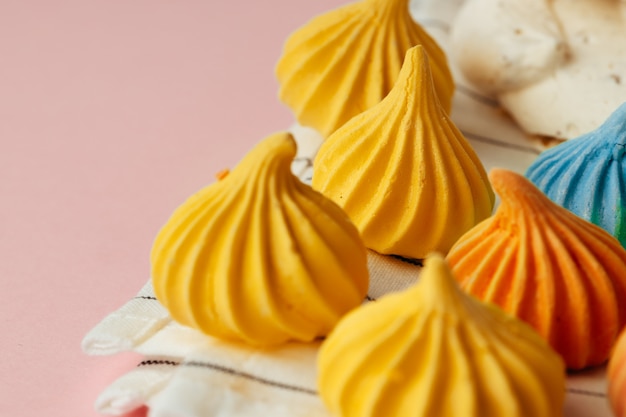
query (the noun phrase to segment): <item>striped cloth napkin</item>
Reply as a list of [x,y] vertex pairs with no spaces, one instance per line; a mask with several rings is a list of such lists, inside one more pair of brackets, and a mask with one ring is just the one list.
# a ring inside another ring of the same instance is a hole
[[[243,344],[221,341],[174,322],[154,295],[152,286],[149,281],[130,301],[107,317],[86,335],[83,341],[84,352],[95,355],[109,355],[124,351],[135,351],[145,357],[138,366],[117,380],[104,391],[96,401],[96,409],[103,414],[120,415],[144,405],[150,408],[150,416],[170,417],[249,416],[328,416],[317,394],[315,361],[319,343],[292,343],[269,349],[252,348]],[[419,274],[420,266],[370,252],[368,259],[369,268],[373,275],[366,302],[373,301],[387,292],[400,291],[415,283]]]
[[[319,343],[293,343],[271,349],[259,349],[215,339],[174,322],[155,297],[150,281],[123,306],[106,317],[87,334],[83,341],[83,350],[89,355],[110,355],[125,351],[134,351],[145,357],[140,363],[105,389],[96,401],[96,410],[105,415],[122,415],[144,405],[148,407],[150,417],[256,417],[260,416],[287,417],[330,417],[317,394],[315,361]],[[478,153],[487,171],[496,166],[523,173],[540,152],[540,145],[526,137],[505,114],[496,102],[473,91],[453,66],[457,88],[451,117]],[[605,369],[599,368],[569,375],[564,417],[611,416],[606,397]],[[365,302],[373,301],[387,293],[403,290],[417,280],[421,267],[398,259],[370,252],[368,259],[371,278],[370,290]],[[449,24],[462,0],[422,0],[411,3],[412,14],[446,50]],[[298,154],[292,166],[293,172],[305,182],[310,182],[313,158],[321,142],[319,135],[310,129],[294,125],[291,129],[298,144]]]

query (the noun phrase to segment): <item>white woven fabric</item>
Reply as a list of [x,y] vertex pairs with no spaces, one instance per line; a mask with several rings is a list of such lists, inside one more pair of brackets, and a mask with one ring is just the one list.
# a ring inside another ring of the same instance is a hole
[[[83,348],[87,354],[112,354],[130,349],[147,357],[137,367],[116,381],[104,391],[96,401],[96,409],[103,414],[120,415],[143,405],[150,406],[150,416],[168,417],[249,416],[280,416],[291,417],[328,416],[317,394],[315,361],[319,343],[292,343],[272,349],[260,349],[216,339],[174,322],[154,296],[152,287],[149,283],[126,304],[106,318],[86,335],[83,341]],[[368,258],[371,280],[370,291],[365,301],[374,300],[390,292],[403,290],[417,281],[421,267],[393,258],[370,252]]]
[[83,340],[82,346],[84,351],[96,355],[106,355],[131,350],[152,336],[172,320],[167,311],[157,303],[145,302],[147,300],[156,300],[151,284],[147,283],[135,297],[127,302],[123,307],[109,315],[95,328],[87,334]]
[[[118,310],[112,313],[87,334],[83,342],[83,349],[87,354],[100,355],[132,350],[145,356],[145,360],[104,390],[96,402],[96,409],[103,414],[120,415],[146,404],[151,417],[256,417],[261,416],[284,417],[329,417],[316,393],[316,374],[315,361],[318,344],[290,344],[274,349],[258,349],[220,341],[173,322],[164,308],[160,305],[148,283],[136,296]],[[475,148],[487,170],[495,166],[504,167],[522,173],[539,153],[539,148],[522,133],[493,101],[472,91],[453,68],[458,85],[451,117]],[[570,376],[564,415],[568,417],[583,416],[610,416],[606,398],[604,368]],[[375,300],[390,292],[403,290],[418,279],[420,267],[395,258],[370,253],[368,262],[371,278],[368,300]],[[462,0],[447,1],[423,0],[412,2],[412,14],[447,50],[447,33],[455,11]],[[312,130],[296,126],[291,129],[299,145],[298,155],[292,166],[293,172],[306,182],[311,181],[312,161],[322,139]]]
[[[316,355],[319,343],[291,343],[274,349],[258,349],[240,344],[221,341],[179,324],[170,319],[166,311],[153,296],[150,283],[126,304],[106,318],[85,336],[83,347],[87,354],[109,354],[129,350],[142,354],[145,358],[137,367],[121,377],[104,390],[96,401],[96,410],[105,415],[120,415],[147,404],[150,417],[251,417],[255,416],[298,417],[330,417],[317,395],[316,378]],[[577,373],[569,377],[565,416],[610,416],[606,399],[605,373],[603,367],[586,372]],[[381,256],[370,251],[368,261],[371,277],[371,284],[366,302],[376,300],[390,292],[401,291],[417,281],[421,267],[392,257]],[[155,325],[155,316],[160,318],[160,326]],[[130,333],[129,329],[137,329],[137,334]]]

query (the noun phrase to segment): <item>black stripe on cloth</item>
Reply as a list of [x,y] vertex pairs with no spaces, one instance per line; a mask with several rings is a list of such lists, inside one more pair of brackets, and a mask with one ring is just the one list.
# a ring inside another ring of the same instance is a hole
[[497,139],[492,138],[483,136],[462,130],[463,135],[471,139],[481,142],[486,143],[504,148],[507,148],[516,150],[531,154],[538,155],[541,153],[539,150],[532,147],[519,145],[501,141]]
[[605,398],[608,396],[605,394],[600,392],[596,392],[587,390],[572,388],[567,388],[567,392],[569,393],[582,395],[600,398]]
[[243,378],[269,386],[286,390],[311,395],[318,395],[317,391],[307,388],[275,381],[251,374],[220,365],[206,362],[190,361],[181,364],[181,366],[207,368],[219,372]]
[[[136,367],[157,366],[161,365],[174,366],[184,366],[205,368],[231,375],[247,379],[256,382],[273,387],[305,394],[317,396],[317,391],[306,388],[288,384],[275,381],[264,378],[240,371],[220,365],[204,362],[193,361],[181,363],[173,360],[158,360],[152,359],[140,362]],[[566,391],[571,394],[581,395],[604,399],[608,397],[605,393],[575,388],[567,388]],[[372,301],[376,301],[376,298],[367,295],[365,300]]]
[[391,257],[412,265],[423,267],[423,260],[421,259],[407,258],[397,255],[390,255]]
[[365,299],[368,301],[377,301],[377,299],[368,295],[366,295]]
[[147,366],[162,365],[176,366],[180,365],[180,362],[169,360],[144,360],[137,365],[137,367]]
[[157,298],[153,296],[135,296],[134,299],[138,299],[155,300],[156,302]]

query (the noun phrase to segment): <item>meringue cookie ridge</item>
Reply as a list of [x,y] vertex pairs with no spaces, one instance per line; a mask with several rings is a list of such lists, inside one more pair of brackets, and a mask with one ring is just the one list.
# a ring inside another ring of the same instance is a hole
[[427,258],[418,283],[405,291],[384,296],[347,314],[322,344],[318,358],[318,384],[320,395],[333,415],[345,417],[367,417],[392,416],[397,417],[456,416],[479,417],[505,416],[517,417],[528,416],[547,417],[561,414],[565,391],[564,363],[531,327],[495,307],[482,303],[460,290],[441,255],[433,254]]
[[290,168],[296,149],[294,139],[288,133],[278,133],[267,138],[250,151],[228,176],[198,192],[177,209],[158,234],[151,253],[152,279],[156,296],[176,321],[218,338],[240,340],[253,345],[275,345],[290,340],[309,341],[328,333],[343,314],[361,303],[367,291],[368,281],[366,250],[356,229],[340,208],[291,174]]
[[617,240],[605,231],[552,202],[528,180],[519,174],[502,169],[492,169],[489,175],[494,188],[501,198],[501,203],[495,214],[460,237],[448,254],[447,258],[456,277],[464,290],[482,300],[491,302],[533,326],[564,359],[569,369],[581,369],[606,362],[618,331],[626,324],[626,253]]
[[276,66],[275,73],[280,85],[279,98],[291,108],[300,124],[315,128],[326,138],[351,118],[378,103],[386,96],[396,82],[406,51],[416,45],[424,45],[431,59],[433,75],[439,99],[448,113],[451,108],[454,83],[443,49],[411,18],[407,0],[364,0],[349,4],[316,17],[292,34],[285,43],[283,52]]
[[367,247],[380,253],[420,259],[432,251],[446,252],[460,235],[491,214],[495,198],[481,162],[473,149],[439,104],[433,85],[428,57],[423,47],[417,46],[408,50],[396,85],[381,102],[352,119],[325,140],[320,148],[313,164],[313,188],[318,190],[341,206],[359,229]]
[[593,131],[542,152],[526,171],[526,176],[553,201],[585,219],[605,229],[620,241],[621,245],[626,247],[626,173],[626,103],[622,103],[603,124]]

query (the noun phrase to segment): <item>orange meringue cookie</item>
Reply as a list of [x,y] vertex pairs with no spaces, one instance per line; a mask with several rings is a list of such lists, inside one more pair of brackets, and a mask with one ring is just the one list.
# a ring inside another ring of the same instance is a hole
[[564,359],[569,369],[579,369],[603,363],[607,360],[618,333],[626,322],[626,250],[607,232],[553,203],[527,179],[516,173],[502,169],[493,169],[488,175],[496,192],[501,197],[502,203],[494,215],[463,235],[450,251],[447,258],[459,282],[465,290],[483,300],[492,302],[532,325]]
[[395,84],[407,50],[416,45],[423,45],[432,61],[433,78],[439,99],[448,114],[450,110],[455,86],[443,49],[412,18],[409,12],[409,0],[362,0],[328,12],[315,18],[291,35],[286,42],[275,72],[280,85],[279,98],[291,108],[300,124],[314,128],[326,137],[350,119],[381,101]]
[[439,104],[434,90],[428,57],[423,47],[417,46],[408,50],[396,85],[383,101],[352,119],[329,137],[321,146],[314,162],[312,186],[342,207],[359,229],[367,247],[380,253],[420,259],[432,251],[446,253],[461,235],[491,214],[495,198],[483,166],[473,149]]
[[608,366],[607,376],[608,382],[608,394],[609,400],[616,417],[626,417],[626,330],[623,330],[621,333],[615,346]]

